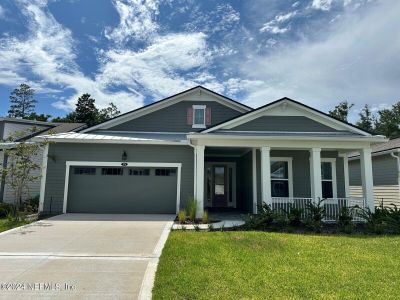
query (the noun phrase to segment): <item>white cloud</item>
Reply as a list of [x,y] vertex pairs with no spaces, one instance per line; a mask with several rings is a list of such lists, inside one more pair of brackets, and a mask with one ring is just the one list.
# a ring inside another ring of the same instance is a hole
[[311,3],[312,8],[316,9],[317,10],[329,11],[331,9],[332,1],[334,0],[313,0],[312,5]]
[[123,43],[132,39],[141,40],[146,40],[154,36],[158,29],[158,24],[154,21],[154,17],[158,14],[158,9],[159,1],[153,0],[114,0],[113,3],[120,16],[120,21],[119,26],[113,29],[107,28],[105,32],[106,37],[118,43]]
[[360,11],[346,11],[340,20],[322,32],[318,39],[295,42],[284,45],[276,52],[264,56],[256,55],[249,61],[243,62],[241,67],[244,72],[244,76],[265,81],[266,86],[250,94],[246,104],[258,106],[266,102],[286,96],[295,98],[322,109],[326,111],[331,108],[340,100],[348,100],[362,107],[365,103],[372,104],[398,100],[399,96],[400,64],[400,39],[398,11],[400,11],[400,2],[395,0],[376,3]]
[[29,26],[29,33],[28,38],[7,37],[0,39],[0,83],[14,86],[19,83],[28,81],[26,77],[31,74],[39,78],[38,83],[32,83],[33,87],[40,90],[48,90],[48,85],[57,86],[61,89],[69,89],[73,90],[73,96],[65,102],[58,101],[54,106],[65,109],[71,109],[79,95],[86,92],[91,93],[99,107],[104,107],[111,101],[115,102],[122,111],[139,107],[143,104],[143,96],[136,93],[119,92],[115,93],[108,91],[107,87],[85,76],[80,70],[76,63],[75,44],[71,32],[60,25],[46,9],[46,1],[20,1],[21,10],[27,19]]
[[6,13],[4,8],[0,5],[0,19],[5,17],[5,13]]
[[96,80],[105,86],[112,85],[131,86],[135,88],[142,87],[153,92],[156,96],[166,96],[190,87],[196,84],[193,80],[186,79],[178,72],[188,72],[195,68],[205,65],[210,57],[210,54],[206,46],[205,35],[201,33],[194,33],[190,34],[173,34],[163,37],[157,38],[152,45],[141,51],[136,52],[131,50],[110,50],[103,53],[103,64],[101,71]]
[[277,15],[274,19],[266,23],[261,27],[259,31],[262,32],[266,32],[274,34],[281,34],[287,32],[290,28],[290,26],[282,27],[281,28],[281,24],[286,22],[292,18],[297,14],[297,11],[293,11],[286,14],[281,14]]

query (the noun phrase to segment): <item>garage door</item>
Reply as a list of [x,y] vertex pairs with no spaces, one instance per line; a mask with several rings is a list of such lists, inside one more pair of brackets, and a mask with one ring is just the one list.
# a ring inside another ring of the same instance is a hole
[[67,212],[82,213],[175,213],[177,200],[177,168],[150,168],[142,167],[138,168],[120,167],[71,166],[68,189]]

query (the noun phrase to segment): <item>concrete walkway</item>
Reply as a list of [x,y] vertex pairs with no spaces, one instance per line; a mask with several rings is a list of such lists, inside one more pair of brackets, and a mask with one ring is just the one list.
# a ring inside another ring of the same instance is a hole
[[150,299],[155,272],[159,257],[172,225],[173,215],[113,215],[67,214],[40,221],[0,235],[0,299],[48,299],[63,298],[107,299],[111,298],[124,299]]

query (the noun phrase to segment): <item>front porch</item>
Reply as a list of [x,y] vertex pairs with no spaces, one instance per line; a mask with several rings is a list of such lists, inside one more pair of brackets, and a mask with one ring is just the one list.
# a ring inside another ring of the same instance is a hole
[[[205,209],[213,211],[223,208],[230,208],[242,213],[257,213],[257,207],[262,203],[266,203],[276,210],[283,210],[288,211],[292,208],[306,209],[306,204],[312,202],[317,203],[321,198],[326,211],[326,221],[333,221],[337,220],[343,207],[352,207],[356,205],[362,208],[368,207],[373,210],[372,174],[371,153],[370,148],[353,149],[350,143],[337,147],[329,146],[323,148],[323,143],[319,143],[319,147],[304,148],[282,144],[278,146],[243,147],[241,142],[230,146],[216,146],[214,142],[207,145],[195,145],[195,197],[198,202],[198,217],[201,217]],[[347,153],[360,151],[362,159],[363,198],[349,198],[348,160]]]

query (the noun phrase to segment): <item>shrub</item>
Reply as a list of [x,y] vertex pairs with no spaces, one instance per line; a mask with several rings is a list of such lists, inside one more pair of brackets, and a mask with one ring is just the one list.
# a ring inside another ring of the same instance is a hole
[[259,212],[258,216],[260,220],[259,221],[260,225],[264,226],[262,227],[267,227],[272,224],[276,215],[271,206],[271,205],[264,203],[262,203],[262,204],[258,206],[258,212]]
[[325,208],[323,203],[326,199],[319,199],[316,203],[312,202],[308,202],[305,206],[306,206],[306,223],[309,227],[318,232],[321,230],[322,226],[322,221],[325,216]]
[[0,218],[2,218],[6,217],[11,213],[13,213],[14,209],[13,210],[13,205],[8,203],[0,203]]
[[184,222],[185,224],[186,218],[186,212],[184,210],[180,210],[178,214],[178,219],[179,223],[183,224]]
[[203,214],[202,221],[202,222],[206,224],[209,223],[209,214],[207,210],[205,210]]
[[375,208],[375,212],[371,212],[370,208],[361,209],[360,216],[366,221],[367,229],[372,232],[377,234],[390,233],[400,233],[400,211],[396,205],[392,204],[393,208],[377,207]]
[[39,195],[36,196],[25,201],[24,202],[21,208],[21,210],[29,213],[34,213],[38,211],[39,203]]
[[299,208],[297,208],[292,205],[290,205],[290,208],[288,212],[287,211],[287,216],[289,223],[290,226],[298,226],[302,225],[303,222],[302,222],[304,210]]
[[281,211],[276,212],[274,215],[274,221],[279,228],[282,229],[286,228],[288,226],[289,222],[286,211],[281,210]]
[[197,208],[197,200],[192,197],[191,196],[187,202],[186,207],[186,214],[191,221],[195,221]]

